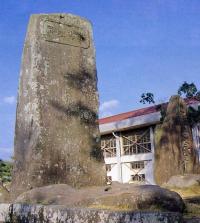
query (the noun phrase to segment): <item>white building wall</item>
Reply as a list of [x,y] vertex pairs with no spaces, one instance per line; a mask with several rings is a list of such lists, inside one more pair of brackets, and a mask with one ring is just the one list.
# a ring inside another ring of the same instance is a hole
[[[112,177],[112,181],[116,181],[124,183],[130,183],[131,179],[131,176],[137,174],[145,174],[146,185],[147,184],[155,184],[154,177],[154,168],[153,170],[154,164],[154,145],[153,130],[151,127],[150,131],[151,145],[151,152],[147,153],[130,155],[122,155],[114,157],[110,157],[104,158],[105,162],[105,164],[109,164],[112,165],[111,170],[112,171],[107,172],[107,176],[111,176]],[[137,161],[145,161],[146,165],[143,169],[132,169],[131,167],[131,163]],[[118,155],[120,150],[121,152],[120,143],[120,137],[116,137],[116,140],[118,140],[117,146],[117,150],[119,151],[117,153]]]
[[[149,154],[140,154],[128,156],[122,156],[121,159],[121,167],[122,179],[122,183],[129,183],[131,179],[131,175],[140,174],[145,174],[146,182],[146,184],[155,184],[153,170],[153,154],[151,153],[147,153]],[[119,181],[118,175],[117,158],[112,158],[114,157],[110,158],[105,158],[105,163],[107,164],[111,164],[112,166],[111,171],[108,172],[107,175],[112,177],[112,181]],[[147,163],[144,168],[144,169],[139,170],[137,169],[131,169],[131,162],[135,162],[133,161],[144,161]]]
[[113,163],[112,166],[111,171],[107,172],[107,176],[111,176],[112,177],[112,181],[118,181],[118,168],[116,163]]
[[122,181],[123,183],[127,183],[131,180],[130,179],[131,174],[129,166],[131,165],[123,163],[122,166]]

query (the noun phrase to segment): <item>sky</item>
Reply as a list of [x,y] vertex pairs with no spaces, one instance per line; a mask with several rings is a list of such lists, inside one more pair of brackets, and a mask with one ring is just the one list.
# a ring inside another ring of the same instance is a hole
[[176,94],[178,88],[184,81],[193,82],[200,88],[200,0],[136,0],[0,0],[0,159],[8,159],[12,156],[14,136],[16,106],[16,102],[22,51],[30,15],[37,13],[70,13],[84,17],[90,20],[93,24],[94,40],[96,48],[96,54],[98,77],[98,87],[100,99],[100,117],[103,117],[144,107],[139,102],[140,97],[143,92],[154,92],[156,103],[167,101],[172,94]]

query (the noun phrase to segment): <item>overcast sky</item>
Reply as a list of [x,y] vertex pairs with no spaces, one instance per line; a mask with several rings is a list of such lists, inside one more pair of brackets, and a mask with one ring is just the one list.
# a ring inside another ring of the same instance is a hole
[[52,13],[59,12],[76,14],[89,19],[93,23],[94,39],[96,47],[98,78],[98,85],[100,97],[100,116],[106,116],[139,108],[142,106],[139,102],[140,95],[144,92],[150,91],[154,93],[158,103],[168,100],[169,96],[176,93],[177,89],[184,81],[193,82],[200,88],[200,0],[140,0],[0,0],[0,158],[7,159],[12,155],[14,132],[16,104],[18,82],[22,51],[25,35],[30,14],[37,13]]

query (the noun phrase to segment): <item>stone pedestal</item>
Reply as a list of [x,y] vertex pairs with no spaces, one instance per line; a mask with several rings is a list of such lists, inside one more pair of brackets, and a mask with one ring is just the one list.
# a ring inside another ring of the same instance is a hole
[[100,209],[76,208],[67,208],[63,206],[53,205],[43,206],[45,205],[39,205],[17,204],[0,204],[0,221],[3,222],[17,223],[26,222],[36,222],[41,223],[45,222],[52,223],[68,222],[79,223],[87,222],[104,223],[115,223],[119,222],[128,223],[140,223],[138,222],[147,223],[161,223],[165,222],[170,223],[182,223],[183,219],[182,214],[174,212],[165,212],[147,211],[143,212],[139,211],[112,211]]
[[86,20],[79,17],[68,14],[52,14],[48,15],[32,15],[30,20],[23,53],[20,80],[17,111],[14,156],[15,162],[14,166],[12,186],[11,191],[14,197],[23,192],[35,187],[60,183],[65,183],[74,187],[78,187],[104,184],[106,175],[102,159],[102,154],[100,148],[100,137],[97,120],[98,116],[98,104],[97,81],[94,49],[91,24]]

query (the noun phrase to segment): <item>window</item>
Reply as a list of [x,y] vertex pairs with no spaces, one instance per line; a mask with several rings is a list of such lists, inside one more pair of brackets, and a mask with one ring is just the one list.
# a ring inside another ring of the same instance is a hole
[[132,175],[131,178],[132,181],[141,182],[145,182],[145,174],[135,174],[137,175]]
[[104,152],[104,157],[115,157],[116,155],[116,140],[114,136],[110,135],[105,135],[107,136],[102,136],[101,139],[101,148]]
[[122,135],[123,139],[123,145],[124,155],[129,155],[143,153],[147,153],[151,152],[151,145],[150,134],[150,130],[149,128],[147,129],[142,129],[129,131],[125,133]]
[[[150,153],[151,151],[151,143],[150,132],[150,128],[143,128],[139,129],[120,132],[117,132],[117,135],[120,137],[119,146],[121,151],[121,155],[131,155],[145,153]],[[116,140],[119,140],[117,137],[117,139],[111,134],[107,134],[109,135],[105,135],[101,136],[101,148],[104,152],[104,158],[115,157],[117,156],[116,152],[117,148],[116,147],[117,145]]]
[[144,162],[145,161],[135,161],[137,162],[132,162],[131,164],[131,168],[134,169],[143,169],[145,165]]

